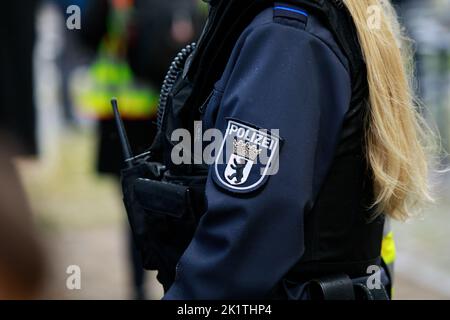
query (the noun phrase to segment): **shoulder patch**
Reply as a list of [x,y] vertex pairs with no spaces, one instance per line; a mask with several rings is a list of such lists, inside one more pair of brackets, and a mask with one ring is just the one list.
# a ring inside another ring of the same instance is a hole
[[228,119],[228,123],[225,135],[220,149],[216,157],[213,170],[213,179],[217,185],[229,191],[237,193],[245,193],[253,191],[263,186],[271,174],[272,176],[278,172],[278,159],[281,140],[279,136],[268,130],[258,128],[254,126],[238,120]]
[[308,19],[308,12],[299,7],[293,5],[282,3],[276,2],[274,5],[274,21],[279,21],[283,19],[287,19],[294,20],[298,21],[302,23],[306,26]]

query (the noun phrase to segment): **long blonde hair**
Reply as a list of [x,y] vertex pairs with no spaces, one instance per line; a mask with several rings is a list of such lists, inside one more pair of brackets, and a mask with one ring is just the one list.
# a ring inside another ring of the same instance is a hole
[[366,123],[366,134],[365,138],[367,159],[373,176],[375,196],[375,204],[378,213],[383,213],[395,219],[404,220],[411,216],[414,208],[432,200],[430,195],[428,182],[429,160],[427,146],[428,131],[420,114],[413,94],[412,81],[411,52],[405,43],[395,11],[389,1],[383,0],[343,0],[355,23],[367,68],[367,76],[369,88],[369,98],[370,110]]

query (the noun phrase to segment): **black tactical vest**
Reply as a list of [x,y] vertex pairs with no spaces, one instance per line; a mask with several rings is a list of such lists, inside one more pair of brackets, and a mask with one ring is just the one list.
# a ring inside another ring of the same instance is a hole
[[[164,164],[161,170],[143,169],[133,179],[144,173],[152,179],[165,182],[159,195],[146,194],[145,188],[155,190],[154,182],[140,181],[132,194],[129,187],[124,185],[125,201],[131,224],[144,257],[144,263],[147,268],[160,270],[159,279],[167,290],[172,282],[177,261],[189,243],[198,220],[205,211],[204,188],[208,167],[204,165],[172,165],[170,157],[173,146],[170,137],[173,130],[180,128],[192,129],[194,120],[201,120],[202,115],[201,108],[205,103],[216,81],[221,77],[235,43],[246,26],[263,10],[274,5],[274,0],[210,0],[211,8],[208,21],[197,46],[190,46],[176,58],[162,90],[161,107],[158,118],[159,134],[152,147],[150,161]],[[286,279],[293,282],[304,281],[317,277],[343,273],[353,277],[365,276],[369,265],[379,265],[384,220],[383,216],[375,217],[370,205],[373,201],[372,178],[365,158],[364,141],[365,118],[368,110],[368,86],[366,80],[366,71],[353,20],[340,0],[285,0],[281,2],[300,6],[320,18],[334,35],[339,46],[349,61],[352,85],[352,95],[351,104],[343,125],[342,135],[331,168],[315,202],[310,204],[305,213],[305,252],[300,262],[286,275]],[[145,218],[133,217],[135,205],[132,201],[141,201],[139,208],[158,213],[149,218],[148,211]],[[160,214],[167,205],[160,202],[162,197],[167,196],[173,185],[179,197],[168,196],[170,204],[169,215]],[[170,238],[174,231],[177,236],[176,240]],[[127,190],[132,200],[127,201]],[[159,208],[153,208],[156,202]]]

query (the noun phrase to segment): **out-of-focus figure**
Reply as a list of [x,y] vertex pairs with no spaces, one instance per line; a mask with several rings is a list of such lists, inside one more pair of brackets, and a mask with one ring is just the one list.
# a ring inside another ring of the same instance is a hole
[[34,227],[30,208],[18,174],[12,160],[18,156],[33,156],[37,154],[37,146],[35,128],[35,114],[33,94],[33,50],[35,39],[35,17],[37,1],[31,0],[22,1],[8,1],[2,4],[2,9],[0,15],[0,35],[2,43],[0,47],[0,299],[28,299],[37,298],[43,281],[45,266],[42,248],[39,243]]
[[9,139],[13,138],[20,147],[16,152],[21,155],[35,155],[37,151],[35,116],[35,110],[33,98],[33,50],[35,39],[35,15],[37,4],[37,0],[26,0],[22,1],[8,1],[3,3],[0,15],[0,37],[1,41],[0,52],[0,128],[9,135]]
[[415,68],[417,82],[415,86],[418,97],[429,107],[431,112],[428,116],[433,118],[441,137],[442,146],[446,151],[450,150],[450,133],[448,128],[448,124],[450,120],[449,105],[450,53],[450,15],[448,14],[450,7],[450,0],[435,0],[431,1],[409,0],[393,0],[393,1],[404,24],[407,28],[408,34],[413,40],[413,45],[415,56],[414,64]]
[[[154,0],[95,0],[88,3],[82,18],[82,28],[80,32],[85,43],[97,51],[97,57],[89,69],[90,75],[85,84],[85,89],[78,97],[77,106],[81,108],[82,115],[97,119],[99,140],[97,165],[99,173],[110,174],[118,177],[123,161],[110,103],[111,96],[118,97],[133,150],[136,154],[143,152],[150,146],[156,133],[156,127],[152,124],[156,117],[160,86],[164,78],[167,67],[176,53],[187,43],[195,40],[200,31],[203,17],[199,0],[175,0],[170,1]],[[130,240],[132,275],[134,298],[143,300],[146,296],[144,288],[144,271],[138,254],[134,247],[133,240]]]
[[[77,124],[74,112],[74,102],[71,95],[70,84],[71,77],[76,69],[87,64],[91,56],[84,46],[78,41],[77,33],[70,29],[64,26],[59,30],[62,34],[62,38],[59,45],[59,51],[60,50],[56,56],[56,63],[60,71],[60,95],[63,120],[65,125],[75,125]],[[82,15],[89,1],[90,0],[46,0],[48,2],[56,4],[60,12],[61,16],[67,17],[67,10],[74,6],[80,7],[80,12]]]

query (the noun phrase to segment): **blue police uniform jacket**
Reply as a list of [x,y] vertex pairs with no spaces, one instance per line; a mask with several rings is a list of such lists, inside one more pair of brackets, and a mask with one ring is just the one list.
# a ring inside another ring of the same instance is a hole
[[[276,7],[263,10],[245,29],[236,43],[222,76],[216,84],[203,115],[203,128],[216,128],[232,140],[230,149],[235,151],[233,161],[210,164],[206,188],[207,211],[201,219],[193,239],[178,263],[175,281],[163,299],[213,299],[266,298],[293,266],[300,261],[305,251],[305,210],[313,204],[332,163],[342,128],[343,121],[349,107],[351,98],[351,84],[348,62],[330,32],[317,17],[307,12],[286,7]],[[263,146],[270,155],[278,153],[278,168],[274,174],[261,176],[261,166],[245,167],[254,157],[249,157],[243,162],[238,161],[239,156],[251,155]],[[254,137],[259,132],[270,132],[262,137]],[[252,148],[250,141],[258,147]]]

